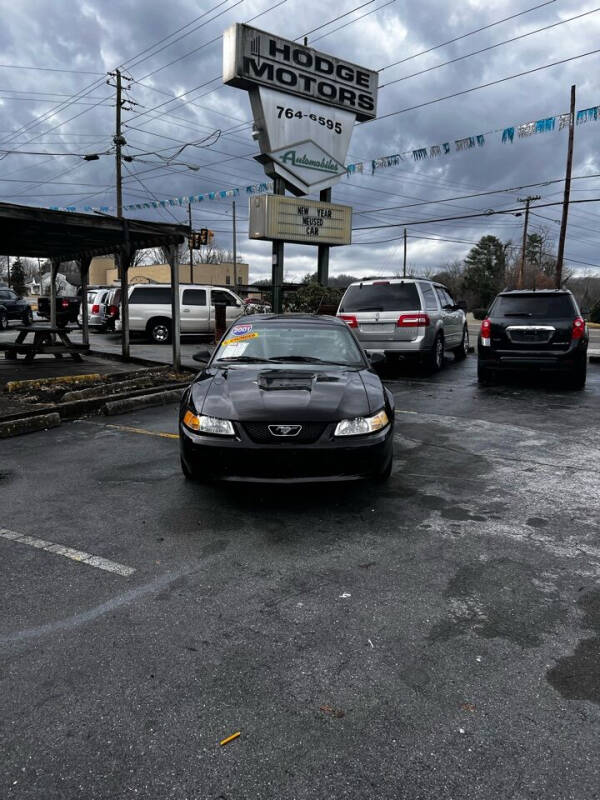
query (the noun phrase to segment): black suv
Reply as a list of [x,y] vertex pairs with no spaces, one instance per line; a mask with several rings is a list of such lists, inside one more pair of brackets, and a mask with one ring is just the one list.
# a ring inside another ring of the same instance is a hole
[[0,330],[5,329],[8,325],[8,321],[16,319],[27,325],[31,324],[33,320],[32,311],[27,301],[17,295],[12,289],[8,288],[0,287]]
[[561,373],[565,378],[565,384],[571,388],[581,388],[585,385],[587,364],[588,331],[572,293],[567,290],[507,290],[497,295],[482,323],[478,343],[478,380],[483,383],[488,382],[498,370],[536,369]]

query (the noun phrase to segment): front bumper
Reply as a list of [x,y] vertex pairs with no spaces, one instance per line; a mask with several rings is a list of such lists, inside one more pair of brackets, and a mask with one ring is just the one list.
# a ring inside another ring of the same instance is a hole
[[303,445],[284,444],[272,445],[257,444],[246,435],[240,425],[236,424],[237,436],[230,438],[202,435],[191,432],[180,422],[180,450],[182,459],[191,472],[201,475],[204,479],[250,482],[287,483],[358,480],[375,476],[383,471],[393,456],[393,424],[388,425],[385,430],[365,436],[335,439],[331,437],[332,424],[316,443]]

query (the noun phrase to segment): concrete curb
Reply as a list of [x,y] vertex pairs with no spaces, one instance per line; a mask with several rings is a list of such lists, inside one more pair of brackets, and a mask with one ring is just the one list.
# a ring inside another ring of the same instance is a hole
[[56,412],[38,415],[0,423],[0,439],[38,431],[56,427],[61,424],[61,420],[60,415]]
[[104,404],[102,410],[105,415],[111,416],[153,406],[160,406],[180,401],[185,389],[181,388],[168,391],[158,392],[120,400],[111,401]]
[[103,377],[98,373],[89,373],[91,374],[59,376],[39,379],[34,379],[10,381],[6,385],[6,391],[9,393],[21,390],[26,390],[40,388],[65,383],[82,383],[87,384],[100,381]]

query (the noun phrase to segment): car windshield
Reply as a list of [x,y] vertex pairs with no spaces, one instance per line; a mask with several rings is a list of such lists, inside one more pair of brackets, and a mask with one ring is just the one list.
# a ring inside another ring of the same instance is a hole
[[383,282],[376,284],[362,284],[350,286],[343,298],[338,312],[385,311],[412,311],[421,309],[421,303],[415,283],[393,283]]
[[345,366],[364,367],[364,361],[360,350],[349,330],[344,326],[290,321],[286,322],[259,321],[234,325],[221,343],[215,358],[216,362],[230,363],[235,361],[246,362],[329,364]]
[[575,308],[570,295],[566,294],[548,295],[542,293],[527,295],[499,296],[494,304],[490,315],[497,317],[532,317],[538,319],[569,318],[575,316]]

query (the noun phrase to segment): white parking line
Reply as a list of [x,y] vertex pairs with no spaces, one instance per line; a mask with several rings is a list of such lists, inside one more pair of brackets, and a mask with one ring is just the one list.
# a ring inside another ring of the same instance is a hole
[[131,575],[135,569],[92,554],[31,536],[21,534],[4,528],[0,528],[0,537],[66,557],[78,562],[107,571],[115,573],[126,577]]

